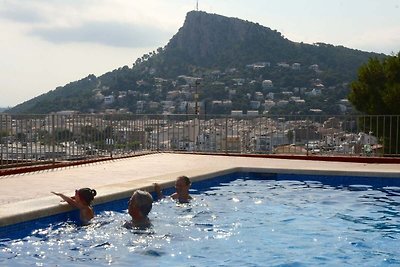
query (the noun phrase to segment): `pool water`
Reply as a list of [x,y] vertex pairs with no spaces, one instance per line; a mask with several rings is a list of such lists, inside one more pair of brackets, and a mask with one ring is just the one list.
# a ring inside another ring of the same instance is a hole
[[153,226],[146,230],[125,229],[121,225],[130,218],[126,210],[126,199],[119,202],[120,209],[99,211],[93,223],[89,226],[81,227],[72,222],[57,222],[42,225],[32,230],[30,235],[19,238],[7,238],[0,240],[0,266],[162,266],[314,266],[318,265],[331,266],[400,266],[400,186],[375,187],[364,183],[342,185],[338,183],[334,185],[315,180],[287,180],[274,176],[263,177],[243,175],[223,180],[206,188],[194,185],[193,195],[195,199],[189,204],[179,204],[167,199],[155,203],[150,216]]

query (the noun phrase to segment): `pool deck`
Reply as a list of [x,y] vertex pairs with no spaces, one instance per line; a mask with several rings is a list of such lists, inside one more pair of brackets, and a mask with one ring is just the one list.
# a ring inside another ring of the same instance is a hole
[[47,170],[16,175],[0,176],[0,226],[5,226],[70,210],[67,204],[60,202],[60,198],[51,194],[51,191],[61,192],[72,196],[75,189],[83,187],[95,188],[98,192],[94,203],[101,203],[112,200],[127,197],[136,189],[153,190],[152,183],[157,182],[164,186],[169,186],[173,185],[175,178],[181,175],[187,175],[195,181],[211,177],[217,174],[224,174],[234,171],[255,171],[277,173],[329,174],[363,176],[379,176],[400,178],[400,164],[377,164],[306,160],[295,160],[255,157],[185,154],[160,153],[88,164],[84,165]]

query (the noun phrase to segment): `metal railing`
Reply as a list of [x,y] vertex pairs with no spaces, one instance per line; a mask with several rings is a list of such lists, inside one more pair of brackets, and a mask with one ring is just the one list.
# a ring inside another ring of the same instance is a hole
[[120,157],[146,151],[183,151],[217,153],[240,153],[322,155],[400,157],[400,116],[277,116],[237,117],[222,115],[217,116],[191,115],[59,115],[55,114],[45,115],[14,115],[0,114],[0,168],[30,164],[85,160],[109,157]]

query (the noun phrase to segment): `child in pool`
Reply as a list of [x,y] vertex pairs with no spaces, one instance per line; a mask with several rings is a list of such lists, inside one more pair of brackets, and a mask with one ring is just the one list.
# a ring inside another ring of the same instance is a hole
[[59,196],[70,205],[80,210],[80,218],[81,222],[85,225],[89,223],[89,222],[94,216],[94,212],[92,206],[91,208],[91,203],[96,195],[97,194],[96,190],[88,188],[82,188],[78,190],[75,190],[75,196],[71,197],[69,197],[61,193],[54,192],[50,192],[52,193],[58,196]]

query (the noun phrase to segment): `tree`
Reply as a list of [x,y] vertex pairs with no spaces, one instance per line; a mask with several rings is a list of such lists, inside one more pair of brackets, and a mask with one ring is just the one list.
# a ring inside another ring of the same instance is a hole
[[371,58],[368,63],[360,67],[358,74],[358,79],[351,84],[351,92],[349,96],[349,100],[358,110],[370,115],[400,115],[400,51],[397,56],[391,56],[387,57],[381,61],[376,58]]
[[[397,154],[400,148],[399,142],[396,137],[400,134],[400,72],[400,52],[395,56],[390,56],[385,58],[381,61],[375,58],[370,59],[367,64],[360,67],[358,74],[358,79],[351,84],[351,92],[349,96],[349,100],[358,110],[370,115],[377,115],[367,119],[360,118],[360,124],[363,125],[365,132],[372,131],[380,140],[384,147],[384,154]],[[378,116],[380,115],[392,115],[390,116]]]
[[70,130],[66,129],[56,129],[56,131],[54,133],[55,141],[58,142],[62,142],[69,141],[73,140],[73,134]]
[[3,138],[8,136],[8,133],[6,131],[2,130],[1,132],[0,130],[0,144],[4,143],[3,142]]

